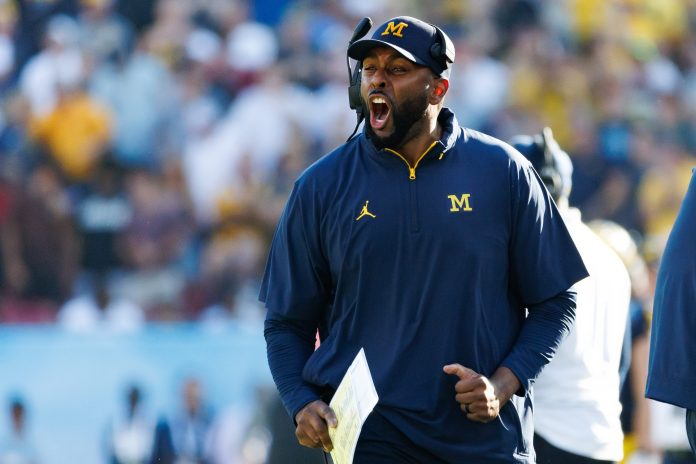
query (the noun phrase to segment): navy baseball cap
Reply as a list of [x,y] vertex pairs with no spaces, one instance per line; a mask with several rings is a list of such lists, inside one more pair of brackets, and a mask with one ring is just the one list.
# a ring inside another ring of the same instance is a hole
[[377,28],[370,39],[365,39],[354,42],[348,49],[348,56],[361,62],[372,48],[387,46],[395,50],[411,61],[420,65],[428,67],[438,76],[448,78],[451,64],[454,60],[454,47],[449,37],[440,30],[441,38],[436,27],[418,19],[408,16],[400,16],[388,20]]
[[543,133],[534,135],[519,135],[512,138],[509,143],[529,160],[534,168],[540,175],[550,193],[555,198],[568,197],[572,187],[572,178],[573,166],[569,155],[561,148],[554,138],[550,129],[544,128]]

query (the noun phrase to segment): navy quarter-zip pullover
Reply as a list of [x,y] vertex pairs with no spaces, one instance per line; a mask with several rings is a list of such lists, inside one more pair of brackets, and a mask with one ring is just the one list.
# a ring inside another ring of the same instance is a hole
[[[380,400],[375,410],[411,440],[445,462],[532,462],[531,384],[553,353],[574,318],[574,294],[567,289],[588,274],[555,206],[529,162],[513,148],[496,139],[459,126],[453,114],[444,108],[438,117],[444,133],[412,167],[398,152],[377,149],[362,133],[309,167],[297,180],[274,237],[260,295],[268,310],[265,326],[269,364],[285,405],[293,419],[299,410],[327,390],[335,389],[358,350],[364,347]],[[502,365],[512,369],[524,388],[501,409],[499,418],[486,424],[468,420],[454,399],[456,378],[442,373],[444,364],[459,363],[489,377]],[[321,346],[314,352],[316,328],[320,328]]]

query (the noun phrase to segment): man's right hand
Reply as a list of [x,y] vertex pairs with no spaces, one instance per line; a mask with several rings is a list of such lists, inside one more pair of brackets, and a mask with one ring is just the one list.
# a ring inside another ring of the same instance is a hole
[[299,443],[304,446],[312,448],[322,448],[327,452],[331,451],[333,447],[328,431],[328,427],[336,427],[337,420],[333,411],[326,403],[320,400],[315,400],[307,405],[298,412],[295,418],[297,425],[295,433]]

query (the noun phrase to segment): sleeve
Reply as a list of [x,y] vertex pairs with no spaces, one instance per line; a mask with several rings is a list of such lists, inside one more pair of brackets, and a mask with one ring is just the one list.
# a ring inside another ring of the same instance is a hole
[[525,306],[529,306],[546,300],[568,289],[575,283],[589,276],[584,263],[564,222],[556,206],[538,175],[524,158],[515,162],[514,157],[510,172],[511,198],[511,213],[512,233],[510,247],[511,284]]
[[646,397],[696,411],[696,372],[693,367],[696,356],[696,342],[693,335],[696,330],[696,242],[693,238],[696,234],[696,174],[692,174],[692,178],[673,227],[669,235],[659,268],[655,287],[648,373],[646,389]]
[[549,363],[555,354],[560,344],[571,329],[575,318],[576,298],[577,294],[575,290],[571,288],[543,302],[529,307],[529,316],[525,321],[519,336],[512,350],[504,360],[502,366],[507,367],[517,376],[521,384],[521,390],[516,393],[521,396],[530,389],[545,365]]
[[515,345],[502,364],[513,371],[522,384],[521,395],[530,388],[542,369],[553,357],[560,343],[570,330],[575,317],[576,293],[571,287],[577,282],[588,276],[584,263],[554,203],[537,174],[525,160],[513,158],[510,172],[512,233],[510,246],[511,286],[529,312]]
[[267,354],[270,370],[286,409],[293,419],[299,410],[308,403],[320,397],[317,387],[304,381],[302,375],[304,365],[313,352],[315,343],[315,335],[330,294],[330,277],[328,265],[320,247],[319,220],[318,208],[311,200],[311,192],[305,192],[299,180],[293,189],[274,236],[261,287],[260,300],[265,303],[267,310],[264,331],[267,347]]

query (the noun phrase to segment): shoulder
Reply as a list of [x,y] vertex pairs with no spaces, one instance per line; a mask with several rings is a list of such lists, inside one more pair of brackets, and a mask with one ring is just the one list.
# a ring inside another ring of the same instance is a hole
[[357,154],[361,149],[361,143],[359,137],[355,137],[347,142],[337,147],[317,160],[305,169],[300,175],[296,181],[296,187],[303,190],[309,188],[322,190],[330,187],[335,184],[337,180],[350,166],[357,159]]
[[518,166],[527,168],[531,166],[528,160],[513,147],[507,143],[493,136],[468,128],[462,128],[461,147],[467,152],[473,155],[485,155],[488,161],[497,161],[512,166]]
[[630,286],[630,277],[625,265],[617,253],[599,236],[586,224],[578,218],[573,219],[569,219],[566,212],[564,218],[579,251],[589,270],[591,275],[595,276],[604,281],[610,282],[614,285],[620,282],[625,284],[625,286]]

